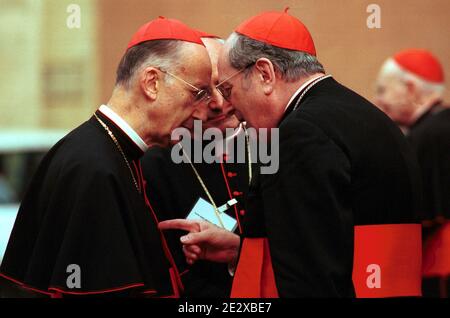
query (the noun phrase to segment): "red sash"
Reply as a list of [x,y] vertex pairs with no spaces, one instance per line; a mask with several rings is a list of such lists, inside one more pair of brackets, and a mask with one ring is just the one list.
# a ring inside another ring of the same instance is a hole
[[[387,225],[378,225],[356,226],[355,231],[353,280],[357,298],[369,298],[415,296],[421,296],[421,224],[389,224]],[[236,271],[231,294],[231,298],[273,298],[278,297],[267,238],[244,238],[239,263]]]
[[231,293],[231,298],[278,298],[278,294],[275,282],[270,253],[270,249],[268,243],[267,238],[244,238],[242,244],[239,262],[236,270]]
[[446,222],[438,229],[436,233],[431,236],[424,244],[423,271],[423,277],[445,277],[450,275],[450,222]]
[[355,231],[353,277],[353,281],[357,298],[365,298],[396,297],[407,296],[421,296],[421,225],[417,224],[387,224],[385,225],[378,225],[356,226]]

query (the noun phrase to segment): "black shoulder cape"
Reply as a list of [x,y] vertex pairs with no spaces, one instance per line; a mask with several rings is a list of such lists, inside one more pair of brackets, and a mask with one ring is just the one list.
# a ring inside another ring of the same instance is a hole
[[[17,283],[26,288],[46,294],[89,295],[118,292],[131,295],[171,296],[175,294],[176,269],[169,262],[170,258],[164,248],[155,219],[145,202],[144,196],[138,192],[123,158],[113,141],[96,119],[92,117],[61,140],[48,152],[39,167],[22,202],[1,267],[2,276]],[[138,183],[142,187],[143,182],[139,175],[137,160],[143,153],[114,123],[98,111],[98,116],[106,123],[118,140],[129,162]],[[72,264],[80,267],[80,286],[68,285],[69,276],[73,273]]]

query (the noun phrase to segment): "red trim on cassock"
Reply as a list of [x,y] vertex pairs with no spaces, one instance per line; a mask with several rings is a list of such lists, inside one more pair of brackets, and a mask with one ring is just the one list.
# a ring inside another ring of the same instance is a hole
[[[230,200],[233,199],[232,192],[231,194],[231,189],[228,182],[227,177],[225,171],[224,164],[222,161],[220,162],[222,174],[225,182]],[[243,234],[242,233],[242,230],[240,222],[240,220],[237,208],[237,204],[235,204],[234,207],[236,218],[238,225],[239,233]]]
[[243,238],[239,261],[235,274],[231,294],[231,298],[278,298],[278,293],[275,281],[272,265],[269,246],[267,238]]
[[423,277],[446,277],[450,275],[450,221],[447,221],[430,237],[424,242],[423,253]]
[[[102,290],[81,292],[69,291],[65,290],[60,287],[49,287],[47,291],[42,290],[34,288],[29,286],[24,283],[17,280],[1,273],[0,272],[0,276],[18,285],[22,288],[50,296],[52,298],[62,298],[63,294],[80,295],[88,295],[101,294],[115,292],[138,287],[142,287],[145,285],[142,283],[135,283],[120,287]],[[152,290],[147,290],[142,293],[156,293],[156,291]]]
[[406,296],[421,296],[421,265],[422,257],[421,253],[422,249],[421,244],[421,224],[385,224],[383,225],[375,225],[355,226],[353,277],[353,281],[357,298],[364,298],[399,297]]
[[[69,291],[65,290],[60,287],[49,287],[49,291],[55,291],[56,293],[73,295],[92,295],[108,293],[116,292],[121,291],[128,289],[140,287],[142,287],[145,285],[142,283],[138,283],[136,284],[126,285],[126,286],[115,288],[96,291],[83,292]],[[59,297],[51,297],[54,298],[61,298]]]
[[45,291],[38,289],[32,287],[27,285],[24,283],[17,280],[2,273],[0,273],[0,276],[18,285],[22,288],[28,290],[29,290],[43,294],[44,294],[48,296],[52,296],[53,295],[51,292]]
[[181,275],[179,276],[182,276],[188,273],[189,271],[189,269],[187,269],[179,274]]
[[[162,245],[167,258],[172,267],[168,270],[171,278],[171,282],[173,289],[174,293],[173,298],[179,298],[181,293],[184,289],[184,287],[177,267],[173,257],[171,253],[164,235],[162,231],[158,229],[160,234]],[[143,175],[141,163],[139,162],[138,164],[140,172],[138,177],[141,178],[142,184],[144,185],[143,190],[143,194],[146,205],[148,206],[157,226],[159,221],[155,212],[146,193],[146,184]],[[173,297],[169,296],[171,298]]]

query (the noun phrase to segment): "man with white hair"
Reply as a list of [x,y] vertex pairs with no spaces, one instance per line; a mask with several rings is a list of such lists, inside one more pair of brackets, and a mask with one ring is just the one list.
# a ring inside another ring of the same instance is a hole
[[442,66],[438,60],[431,52],[421,49],[408,49],[397,53],[392,57],[387,59],[381,68],[377,81],[377,86],[375,99],[377,105],[389,115],[398,125],[402,126],[416,153],[420,165],[424,192],[423,193],[424,204],[421,217],[424,227],[424,247],[423,270],[425,279],[423,285],[424,296],[443,296],[448,295],[448,284],[445,277],[450,273],[450,263],[447,256],[450,246],[450,225],[448,221],[450,217],[450,108],[443,106],[444,80],[444,74]]
[[420,49],[409,49],[400,52],[387,59],[382,66],[378,76],[376,90],[375,103],[381,109],[395,122],[404,129],[409,129],[432,109],[436,111],[435,107],[442,103],[444,88],[444,76],[442,67],[439,62],[430,52]]

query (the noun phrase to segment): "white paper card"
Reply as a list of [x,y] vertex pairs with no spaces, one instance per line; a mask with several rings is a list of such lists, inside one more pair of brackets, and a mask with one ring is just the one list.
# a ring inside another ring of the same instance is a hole
[[[207,221],[219,227],[222,227],[218,218],[214,210],[214,206],[202,198],[199,199],[189,214],[186,218],[188,220],[200,220]],[[233,232],[236,228],[237,224],[236,220],[225,213],[219,213],[220,217],[224,226],[227,231]]]

